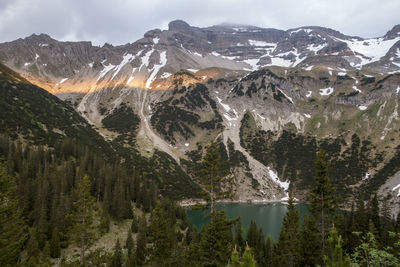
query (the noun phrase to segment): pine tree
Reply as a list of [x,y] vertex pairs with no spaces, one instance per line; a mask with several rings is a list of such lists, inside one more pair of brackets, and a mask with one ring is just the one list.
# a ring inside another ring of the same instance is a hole
[[300,266],[314,266],[318,264],[322,264],[322,260],[320,257],[320,253],[321,249],[320,248],[321,244],[317,226],[316,227],[315,219],[311,216],[304,216],[303,226],[300,235]]
[[231,229],[235,222],[233,221],[226,220],[225,214],[222,210],[221,212],[214,213],[214,217],[212,221],[204,228],[201,234],[199,247],[198,252],[200,260],[202,266],[217,266],[226,265],[229,259],[231,252],[232,237],[232,233]]
[[331,184],[330,179],[328,175],[328,162],[327,162],[325,153],[322,149],[318,154],[315,166],[316,168],[315,184],[311,190],[310,203],[310,210],[311,214],[316,220],[320,236],[321,250],[321,258],[326,252],[326,242],[328,230],[331,226],[333,220],[333,216],[336,209],[336,201],[335,190]]
[[144,265],[146,258],[147,251],[146,247],[147,243],[147,225],[145,216],[143,215],[140,220],[139,228],[137,236],[135,256],[138,265],[140,266]]
[[111,264],[111,267],[122,267],[122,252],[119,240],[118,238],[115,246],[114,251],[114,252]]
[[299,227],[300,221],[299,212],[296,208],[294,204],[294,200],[291,190],[289,193],[288,209],[283,220],[283,222],[275,255],[276,263],[277,266],[295,266],[299,259]]
[[328,241],[330,246],[330,257],[326,257],[325,259],[325,263],[327,267],[349,267],[351,266],[351,262],[349,257],[347,257],[343,254],[342,243],[342,239],[340,235],[338,233],[334,225],[333,225],[330,233]]
[[133,233],[137,233],[138,231],[138,223],[137,216],[133,213],[132,221],[131,226],[131,230]]
[[258,236],[258,229],[256,223],[252,220],[251,220],[248,232],[247,233],[247,243],[250,247],[255,248],[257,244]]
[[171,221],[170,217],[166,210],[161,203],[158,203],[154,209],[151,215],[150,231],[152,239],[153,246],[152,255],[152,259],[156,262],[158,266],[166,266],[169,262],[172,255],[172,251],[176,244],[176,238],[174,233],[174,229],[175,225]]
[[53,230],[50,243],[50,256],[53,258],[59,258],[61,253],[60,245],[60,241],[59,232],[57,227],[56,226]]
[[79,247],[80,251],[80,260],[81,264],[84,264],[84,259],[86,250],[91,246],[96,239],[96,227],[94,223],[95,209],[95,199],[90,194],[91,183],[89,177],[90,176],[85,175],[78,185],[78,186],[75,190],[76,200],[73,204],[73,210],[69,217],[71,224],[70,234],[73,242]]
[[133,251],[134,247],[134,242],[132,236],[132,232],[130,228],[128,231],[126,242],[126,246],[127,250],[129,256]]
[[235,246],[233,251],[232,252],[231,258],[229,263],[228,263],[227,267],[240,267],[241,264],[240,263],[239,254],[236,246]]
[[[212,214],[216,212],[215,205],[215,201],[220,198],[226,198],[230,193],[228,189],[228,191],[223,189],[223,183],[227,182],[226,176],[227,176],[229,170],[226,167],[226,162],[221,160],[221,156],[217,147],[216,143],[211,142],[203,159],[202,166],[203,167],[200,173],[201,183],[205,193],[205,200],[209,203],[210,207],[210,213]],[[211,216],[211,221],[213,218]]]
[[241,267],[256,267],[256,262],[254,258],[253,254],[249,246],[246,245],[246,247],[242,258],[242,262]]
[[359,194],[356,204],[355,219],[355,229],[359,232],[363,233],[364,234],[367,232],[368,228],[368,224],[367,213],[365,207],[364,199],[362,194]]
[[239,219],[235,229],[234,242],[235,244],[239,249],[240,252],[244,244],[244,242],[242,234],[241,220]]
[[19,208],[18,200],[15,194],[15,179],[7,173],[7,167],[4,163],[0,162],[0,252],[0,266],[13,265],[17,263],[23,245],[27,237],[25,233],[25,226],[22,219],[22,213]]
[[[265,246],[264,259],[263,266],[273,266],[274,252],[274,250],[275,246],[274,241],[271,235],[268,235],[266,239]],[[260,263],[261,265],[261,262]]]
[[380,216],[379,203],[378,198],[376,192],[373,197],[369,202],[369,215],[370,219],[374,225],[375,229],[377,230],[380,235],[381,231],[381,227]]

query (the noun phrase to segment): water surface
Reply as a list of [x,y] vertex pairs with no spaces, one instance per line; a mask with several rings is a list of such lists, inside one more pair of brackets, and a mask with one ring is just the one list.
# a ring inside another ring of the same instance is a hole
[[[286,205],[282,203],[265,203],[261,204],[239,203],[218,203],[216,206],[218,210],[224,210],[227,217],[229,219],[241,218],[242,228],[248,228],[252,219],[255,221],[258,227],[262,227],[265,235],[271,235],[276,240],[278,239],[283,219],[287,209]],[[188,209],[187,211],[190,221],[195,225],[198,230],[200,230],[202,226],[210,221],[209,215],[209,211],[193,210]],[[301,220],[308,211],[308,204],[296,204],[296,206],[300,212]]]

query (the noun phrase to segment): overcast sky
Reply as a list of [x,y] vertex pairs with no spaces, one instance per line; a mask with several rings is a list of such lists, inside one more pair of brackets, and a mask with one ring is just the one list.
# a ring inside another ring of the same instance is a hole
[[98,46],[107,42],[115,45],[133,42],[142,37],[146,31],[156,28],[166,29],[169,21],[177,19],[182,19],[194,26],[204,27],[226,22],[251,25],[268,28],[286,29],[312,25],[328,27],[338,30],[347,35],[357,35],[363,37],[373,37],[382,36],[395,25],[400,23],[400,0],[267,0],[98,0],[0,0],[0,42],[10,41],[28,36],[34,33],[45,33],[59,40],[89,40]]

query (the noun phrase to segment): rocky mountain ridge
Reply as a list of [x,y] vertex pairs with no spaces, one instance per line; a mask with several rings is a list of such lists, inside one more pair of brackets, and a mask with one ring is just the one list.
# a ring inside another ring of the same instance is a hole
[[[225,24],[204,28],[193,27],[182,21],[172,21],[168,30],[151,30],[136,42],[117,47],[107,44],[102,47],[93,46],[90,42],[59,42],[46,35],[35,35],[0,45],[0,60],[31,81],[70,103],[83,116],[107,139],[139,150],[142,154],[151,156],[155,150],[166,152],[193,178],[204,148],[212,139],[220,143],[221,153],[230,163],[231,174],[235,182],[235,199],[239,201],[271,201],[284,199],[288,188],[292,188],[300,199],[312,180],[313,160],[318,149],[325,149],[333,167],[334,182],[344,200],[352,197],[355,191],[361,189],[369,193],[378,191],[400,168],[389,164],[400,155],[400,125],[398,104],[400,87],[400,29],[397,25],[383,37],[369,39],[347,36],[333,30],[320,27],[303,27],[286,31],[249,26]],[[133,113],[137,130],[129,132],[119,124],[108,127],[110,120],[122,121]]]

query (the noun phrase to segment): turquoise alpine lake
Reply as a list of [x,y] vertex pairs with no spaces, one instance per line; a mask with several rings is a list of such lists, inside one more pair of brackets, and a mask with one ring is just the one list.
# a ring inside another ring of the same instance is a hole
[[[235,219],[240,217],[241,219],[242,228],[247,231],[252,220],[256,222],[257,226],[262,228],[265,235],[271,235],[276,240],[278,239],[283,219],[287,209],[287,205],[283,203],[264,203],[260,204],[246,203],[218,203],[216,206],[218,210],[224,210],[228,219]],[[186,211],[191,222],[196,226],[197,230],[200,230],[203,225],[209,223],[210,219],[209,215],[209,211],[201,210],[191,210],[190,208]],[[300,213],[300,217],[302,220],[304,216],[308,211],[308,205],[300,203],[295,205]]]

